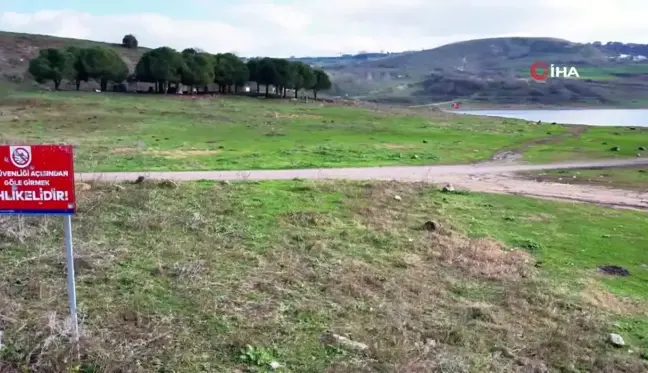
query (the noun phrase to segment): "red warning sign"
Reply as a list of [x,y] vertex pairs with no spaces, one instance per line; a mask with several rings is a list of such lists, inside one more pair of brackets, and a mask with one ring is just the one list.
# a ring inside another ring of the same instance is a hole
[[76,210],[74,189],[73,150],[71,145],[19,145],[17,146],[0,146],[0,214],[39,214],[43,215],[62,214],[73,214]]

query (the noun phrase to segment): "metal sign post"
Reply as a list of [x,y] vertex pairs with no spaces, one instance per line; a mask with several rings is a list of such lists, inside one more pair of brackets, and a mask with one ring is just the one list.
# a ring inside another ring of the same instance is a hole
[[19,146],[0,146],[0,214],[11,215],[64,215],[64,221],[67,273],[67,280],[72,338],[75,343],[79,340],[79,333],[76,303],[76,296],[71,217],[76,211],[73,157],[73,148],[69,145],[21,145]]
[[72,238],[72,228],[71,215],[64,215],[65,244],[66,252],[67,278],[67,287],[69,302],[70,319],[72,330],[72,335],[75,342],[78,342],[78,324],[77,309],[76,292],[75,279],[74,256]]

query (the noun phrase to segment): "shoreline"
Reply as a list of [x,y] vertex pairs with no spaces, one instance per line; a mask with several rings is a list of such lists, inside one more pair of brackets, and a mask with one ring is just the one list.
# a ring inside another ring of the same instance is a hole
[[444,110],[451,110],[470,111],[513,110],[545,110],[549,111],[568,110],[644,110],[648,109],[648,105],[635,106],[625,105],[627,106],[619,105],[577,105],[571,106],[549,105],[478,105],[464,104],[458,109],[454,109],[449,105],[442,105],[436,106]]

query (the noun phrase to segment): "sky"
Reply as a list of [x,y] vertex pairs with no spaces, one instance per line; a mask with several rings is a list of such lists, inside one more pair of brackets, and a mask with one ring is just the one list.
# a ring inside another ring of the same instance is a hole
[[126,33],[133,33],[141,46],[153,47],[168,46],[181,50],[188,47],[200,48],[212,53],[233,52],[241,56],[271,56],[276,57],[337,55],[345,53],[416,50],[427,49],[453,42],[478,38],[506,36],[542,36],[562,38],[577,42],[614,41],[648,43],[648,24],[643,20],[648,11],[648,2],[644,0],[544,0],[540,1],[518,0],[287,0],[159,0],[155,1],[131,0],[92,1],[70,0],[0,0],[0,30],[113,42],[119,42]]

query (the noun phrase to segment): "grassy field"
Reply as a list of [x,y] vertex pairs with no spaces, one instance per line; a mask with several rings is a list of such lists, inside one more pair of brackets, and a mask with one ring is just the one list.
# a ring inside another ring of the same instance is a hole
[[[637,154],[648,157],[648,153],[640,148],[648,148],[648,128],[634,127],[573,127],[569,135],[538,141],[531,141],[524,150],[525,159],[534,163],[547,163],[556,161],[579,160],[628,157],[637,157]],[[618,150],[612,149],[618,146]]]
[[[284,372],[501,372],[530,371],[545,366],[552,371],[595,372],[641,372],[648,368],[647,311],[648,255],[648,222],[642,213],[494,195],[440,192],[427,185],[293,181],[225,184],[217,183],[95,185],[79,188],[79,212],[74,221],[79,301],[83,334],[81,372],[262,372],[275,360]],[[31,372],[63,372],[68,359],[64,257],[60,218],[30,218],[2,217],[3,247],[0,251],[0,322],[4,331],[1,365]],[[632,275],[612,278],[597,273],[597,265],[623,265]],[[604,341],[610,331],[621,334],[629,346],[617,350]],[[368,346],[333,343],[331,333],[342,335]],[[421,229],[427,220],[435,221],[436,231]]]
[[[76,166],[78,171],[250,169],[300,168],[407,164],[411,165],[465,163],[488,159],[500,149],[523,148],[529,161],[541,161],[622,156],[635,156],[635,148],[648,143],[648,131],[604,128],[586,129],[575,134],[569,127],[545,124],[537,125],[518,120],[455,115],[423,109],[348,107],[330,104],[309,103],[236,97],[199,99],[137,95],[56,92],[15,96],[0,106],[1,140],[5,143],[30,142],[65,142],[77,145]],[[608,148],[620,144],[621,152],[611,152]]]
[[522,173],[522,175],[540,181],[557,182],[569,184],[585,184],[639,190],[648,192],[648,166],[642,167],[615,168],[605,169],[562,170],[554,170],[532,173]]

